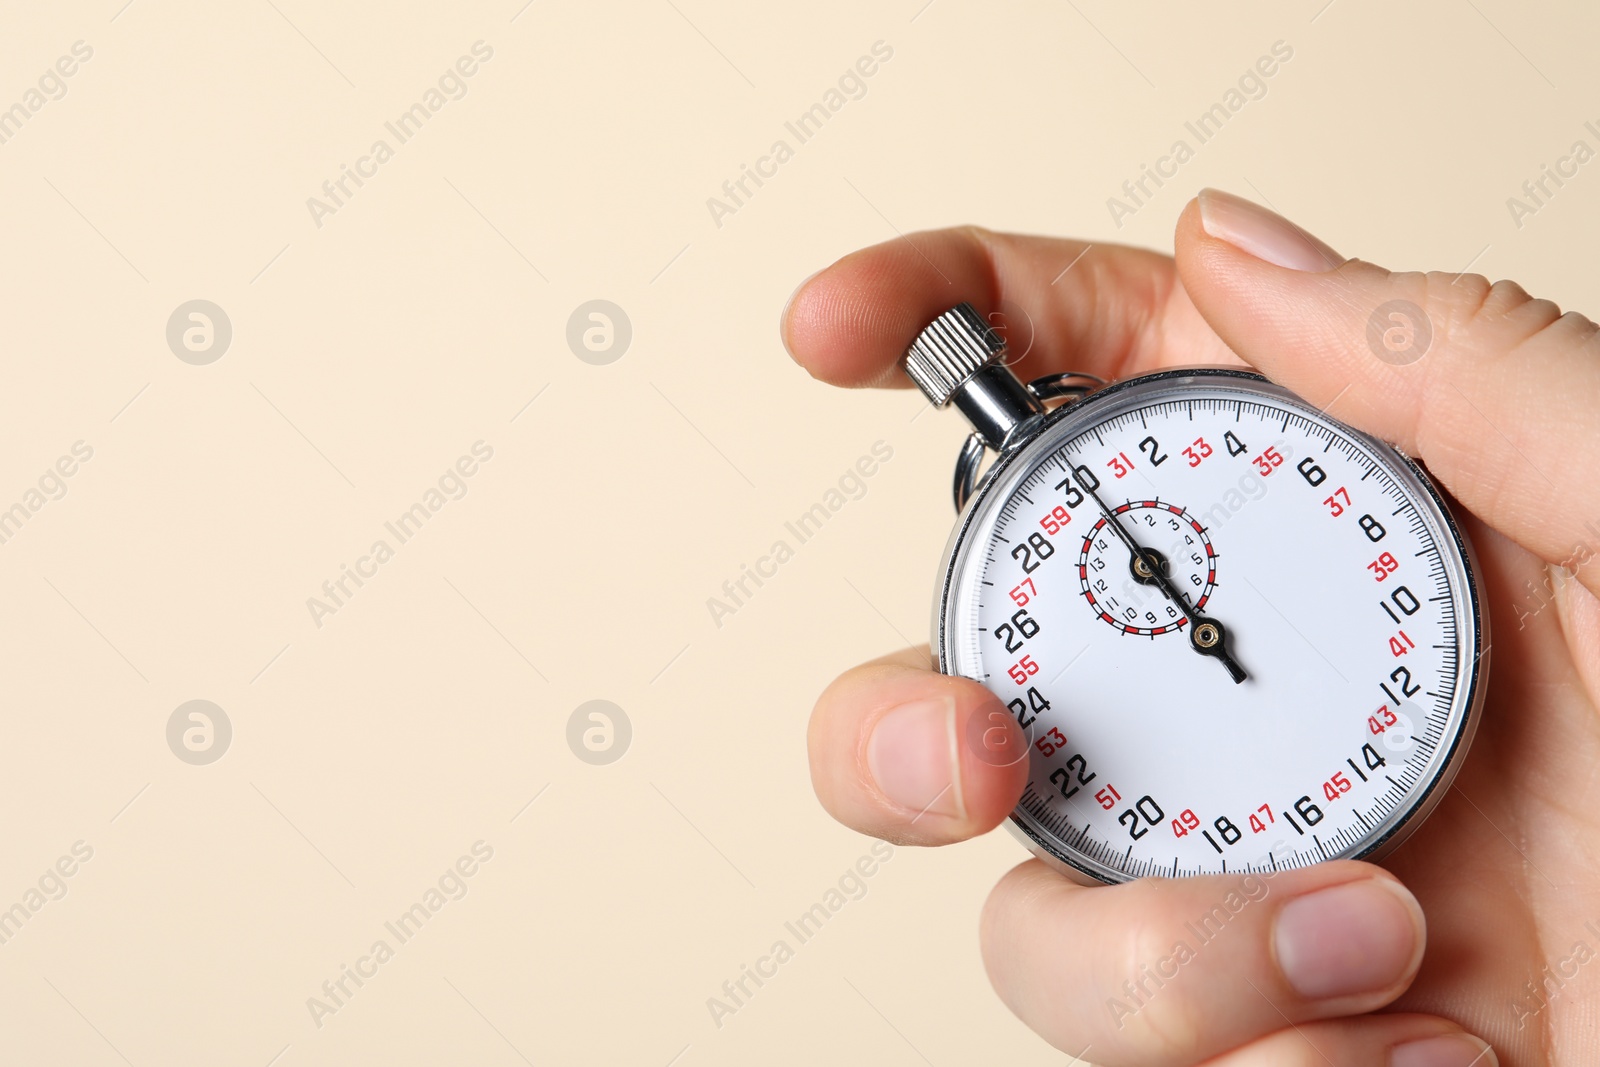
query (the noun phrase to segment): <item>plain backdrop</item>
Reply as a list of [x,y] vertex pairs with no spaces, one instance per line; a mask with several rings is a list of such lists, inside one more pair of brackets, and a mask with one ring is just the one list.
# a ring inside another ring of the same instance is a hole
[[[295,0],[114,0],[48,5],[6,0],[0,27],[0,133],[1,510],[18,504],[0,551],[4,717],[0,867],[0,973],[0,1061],[94,1065],[575,1064],[1061,1064],[991,994],[977,953],[976,916],[990,884],[1025,852],[1004,833],[946,851],[895,850],[887,863],[821,811],[810,789],[803,734],[814,695],[846,665],[925,638],[937,556],[950,528],[949,473],[964,427],[911,393],[841,392],[815,383],[781,351],[776,318],[796,282],[850,249],[956,222],[1165,248],[1184,202],[1208,184],[1269,203],[1345,252],[1395,268],[1481,271],[1591,313],[1600,162],[1586,164],[1531,213],[1507,205],[1580,140],[1600,149],[1595,9],[1577,2],[1308,0],[1191,4],[659,0],[324,4]],[[174,709],[194,699],[220,707],[233,731],[222,758],[196,765],[168,743]],[[594,765],[568,742],[573,711],[593,699],[620,707],[632,731],[621,759]],[[611,363],[581,359],[567,339],[573,312],[597,299],[622,310],[632,338]],[[167,322],[194,299],[223,310],[232,342],[210,363],[175,356]],[[1280,44],[1292,52],[1203,145],[1186,129]],[[1182,138],[1194,155],[1128,213],[1107,205]],[[792,952],[720,1018],[707,1005],[783,940]],[[793,551],[735,605],[722,590],[782,541]],[[784,524],[830,499],[840,505],[803,545]],[[830,918],[803,944],[785,925],[821,902]],[[386,525],[420,503],[428,519],[403,542]],[[829,119],[803,141],[786,126],[820,103]],[[827,495],[881,441],[873,476]],[[419,102],[427,118],[403,140],[387,127]],[[417,903],[426,915],[402,942],[387,926]],[[733,201],[722,188],[758,165],[768,175]]]

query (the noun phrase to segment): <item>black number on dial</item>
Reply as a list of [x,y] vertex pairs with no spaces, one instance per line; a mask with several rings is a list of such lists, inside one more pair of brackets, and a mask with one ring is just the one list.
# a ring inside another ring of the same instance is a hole
[[[1086,466],[1080,465],[1072,468],[1072,474],[1078,478],[1078,485],[1074,485],[1070,475],[1056,484],[1055,488],[1064,491],[1068,508],[1076,508],[1086,499],[1084,489],[1090,492],[1098,490],[1100,484],[1097,477]],[[1080,490],[1079,485],[1085,487]]]
[[[1390,599],[1400,610],[1403,615],[1410,616],[1416,613],[1420,608],[1420,603],[1413,593],[1404,585],[1396,588],[1391,594]],[[1403,621],[1388,604],[1380,601],[1380,606],[1384,609],[1391,619],[1397,623]]]
[[[1087,772],[1086,759],[1080,754],[1074,754],[1067,760],[1064,768],[1057,768],[1050,774],[1050,781],[1056,785],[1063,798],[1070,799],[1078,792],[1080,787],[1088,784],[1095,779],[1096,774]],[[1072,780],[1072,772],[1076,770],[1076,784]]]
[[[1158,824],[1164,819],[1164,812],[1151,796],[1145,794],[1133,807],[1122,812],[1118,817],[1118,822],[1127,826],[1131,838],[1136,840],[1148,833],[1148,828]],[[1139,825],[1141,816],[1147,825],[1143,828]]]
[[[1023,571],[1028,574],[1037,569],[1041,562],[1054,554],[1054,546],[1043,534],[1035,532],[1029,535],[1027,542],[1015,546],[1011,553],[1012,557],[1021,561]],[[1037,554],[1037,561],[1032,557]]]
[[1010,701],[1007,706],[1017,715],[1019,725],[1025,729],[1033,725],[1039,712],[1050,710],[1051,704],[1039,691],[1036,687],[1030,686],[1027,691],[1027,701],[1017,698]]
[[1012,615],[1009,623],[1002,623],[995,628],[994,636],[1003,642],[1007,652],[1014,653],[1021,650],[1025,640],[1038,634],[1040,630],[1039,623],[1030,616],[1026,609],[1021,609]]

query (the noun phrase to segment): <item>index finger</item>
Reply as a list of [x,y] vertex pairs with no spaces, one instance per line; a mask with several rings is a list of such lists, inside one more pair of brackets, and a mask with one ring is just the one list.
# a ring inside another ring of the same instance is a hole
[[1023,379],[1070,370],[1114,378],[1169,366],[1239,362],[1198,314],[1178,278],[1171,257],[1132,247],[994,233],[973,226],[913,234],[849,254],[801,284],[784,310],[779,328],[791,356],[816,378],[840,386],[905,386],[898,363],[916,334],[936,316],[965,300],[983,313],[1002,312],[1016,370]]

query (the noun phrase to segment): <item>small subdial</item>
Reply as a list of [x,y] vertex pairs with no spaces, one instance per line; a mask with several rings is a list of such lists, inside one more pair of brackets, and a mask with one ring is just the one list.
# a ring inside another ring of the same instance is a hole
[[1130,501],[1112,509],[1115,518],[1145,552],[1137,558],[1109,526],[1107,517],[1101,516],[1084,538],[1078,566],[1082,592],[1091,609],[1101,620],[1127,634],[1154,636],[1182,629],[1186,621],[1184,613],[1166,597],[1151,570],[1152,563],[1181,592],[1191,609],[1203,611],[1215,585],[1216,555],[1205,528],[1180,506],[1156,500]]

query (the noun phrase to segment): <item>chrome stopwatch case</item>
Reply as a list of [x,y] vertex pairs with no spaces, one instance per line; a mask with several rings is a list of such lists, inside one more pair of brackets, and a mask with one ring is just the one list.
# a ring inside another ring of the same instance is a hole
[[1024,385],[1003,365],[1004,342],[969,305],[960,305],[929,324],[907,353],[906,371],[936,406],[954,403],[976,428],[958,462],[955,489],[959,520],[944,555],[931,635],[939,670],[978,681],[999,698],[1027,737],[1029,777],[1010,826],[1035,852],[1082,881],[1119,882],[1138,877],[1278,870],[1335,858],[1380,858],[1416,828],[1445,794],[1471,743],[1486,685],[1488,635],[1469,545],[1423,470],[1391,446],[1346,426],[1256,373],[1222,368],[1162,371],[1107,385],[1083,375],[1061,375]]

